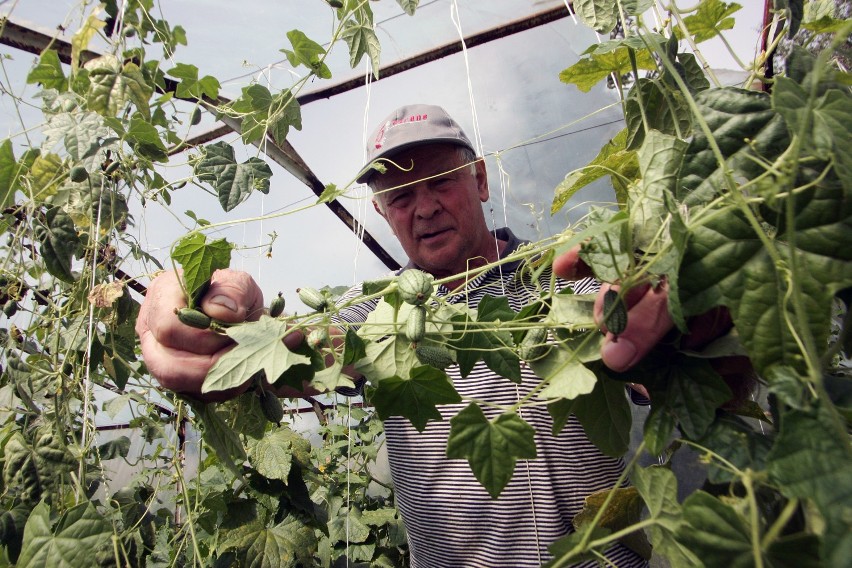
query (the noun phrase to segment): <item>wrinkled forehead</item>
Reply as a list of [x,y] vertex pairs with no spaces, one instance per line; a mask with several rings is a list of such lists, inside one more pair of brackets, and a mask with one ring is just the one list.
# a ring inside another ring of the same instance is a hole
[[459,146],[448,144],[435,144],[406,149],[387,157],[388,161],[382,163],[386,168],[385,173],[375,172],[370,181],[374,189],[383,190],[408,184],[427,178],[450,172],[457,171],[465,165],[460,155]]

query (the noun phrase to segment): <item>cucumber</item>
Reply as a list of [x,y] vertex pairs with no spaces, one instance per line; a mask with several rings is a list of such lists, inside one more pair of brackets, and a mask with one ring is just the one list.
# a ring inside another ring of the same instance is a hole
[[89,175],[88,171],[82,166],[76,166],[71,168],[69,176],[72,182],[79,183],[86,181],[88,179]]
[[519,346],[519,357],[523,360],[529,362],[539,359],[545,355],[549,350],[549,346],[547,342],[548,331],[546,327],[542,326],[533,328],[527,331]]
[[284,415],[283,405],[278,397],[271,391],[267,390],[258,385],[256,392],[259,399],[262,412],[268,421],[279,425]]
[[412,342],[416,343],[422,340],[425,335],[426,317],[426,309],[422,306],[415,306],[408,315],[405,333],[406,337]]
[[285,300],[279,291],[277,296],[271,303],[269,309],[269,315],[276,318],[282,314],[284,310],[285,306]]
[[209,329],[212,323],[212,319],[201,311],[191,308],[186,307],[173,310],[183,324],[199,329]]
[[604,293],[603,304],[603,311],[604,323],[608,331],[612,333],[616,339],[619,334],[623,333],[627,326],[628,316],[626,305],[615,290],[609,289]]
[[447,368],[455,362],[451,352],[444,347],[432,345],[418,345],[415,350],[415,354],[420,362],[442,370]]
[[297,289],[297,293],[301,301],[310,308],[317,311],[324,311],[328,306],[328,302],[325,296],[317,289],[309,287],[302,287]]
[[398,289],[403,300],[408,303],[414,305],[421,305],[427,301],[432,294],[433,280],[432,276],[418,269],[408,269],[399,276],[397,281]]

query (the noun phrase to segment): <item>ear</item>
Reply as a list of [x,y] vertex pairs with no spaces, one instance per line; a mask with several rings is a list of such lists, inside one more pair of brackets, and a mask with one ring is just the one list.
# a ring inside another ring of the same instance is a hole
[[486,202],[489,197],[489,190],[487,178],[487,170],[485,162],[483,158],[478,158],[475,163],[477,186],[477,191],[481,202]]
[[379,215],[387,221],[387,218],[380,203],[378,201],[376,197],[372,197],[372,203],[374,207],[374,208]]

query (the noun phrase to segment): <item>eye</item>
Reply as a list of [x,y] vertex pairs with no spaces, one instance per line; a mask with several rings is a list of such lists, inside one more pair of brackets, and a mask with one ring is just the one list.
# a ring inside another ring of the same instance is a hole
[[389,207],[399,208],[407,206],[411,199],[411,192],[399,190],[396,190],[389,193],[386,202]]

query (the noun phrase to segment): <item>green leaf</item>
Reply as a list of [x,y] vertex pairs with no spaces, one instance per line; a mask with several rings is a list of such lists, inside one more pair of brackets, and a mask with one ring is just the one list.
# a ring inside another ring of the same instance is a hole
[[581,395],[588,394],[592,392],[597,382],[597,376],[583,364],[574,351],[562,345],[557,345],[550,349],[546,356],[528,363],[532,369],[547,385],[539,394],[540,398],[547,400],[560,398],[573,399]]
[[21,167],[16,160],[14,155],[11,140],[6,138],[0,145],[0,211],[6,208],[14,203],[15,193],[19,174]]
[[269,479],[275,479],[287,482],[290,472],[294,457],[294,452],[299,452],[304,455],[310,453],[310,443],[299,434],[286,427],[278,427],[250,445],[248,455],[249,462],[260,474]]
[[118,458],[126,458],[129,454],[131,440],[126,436],[120,436],[120,437],[100,445],[97,449],[97,454],[101,460],[108,460]]
[[[627,487],[597,491],[585,497],[583,508],[572,520],[573,527],[578,531],[591,523],[600,512],[605,502],[609,499],[607,507],[600,516],[597,526],[604,528],[611,532],[616,532],[626,528],[640,521],[642,510],[644,505],[638,491],[633,487]],[[620,541],[647,560],[651,558],[651,548],[643,532],[639,531],[625,535]]]
[[310,358],[293,352],[286,347],[282,340],[289,330],[286,322],[267,316],[262,316],[257,322],[246,322],[226,329],[227,335],[237,343],[235,347],[218,359],[209,372],[202,386],[202,393],[224,390],[241,385],[256,373],[263,371],[272,383],[291,366],[301,364],[310,364]]
[[192,98],[201,100],[205,97],[215,100],[218,96],[220,87],[219,81],[215,78],[209,75],[199,79],[198,76],[198,68],[193,65],[178,63],[175,67],[168,71],[167,74],[181,80],[176,89],[176,96],[180,98]]
[[619,203],[625,203],[628,185],[639,177],[638,163],[635,151],[626,150],[627,130],[623,129],[613,139],[606,143],[595,158],[588,164],[582,168],[570,172],[556,188],[554,198],[551,207],[551,214],[555,214],[583,187],[604,176],[609,175],[616,192],[616,198]]
[[697,557],[701,558],[705,565],[714,566],[749,567],[754,566],[753,548],[749,538],[751,530],[747,521],[739,514],[735,508],[722,502],[704,491],[697,491],[686,498],[683,504],[683,514],[688,526],[682,526],[678,537]]
[[798,30],[801,24],[804,12],[804,0],[773,0],[773,9],[785,12],[785,17],[788,22],[788,37],[792,38]]
[[572,400],[558,399],[548,405],[548,411],[553,418],[553,435],[558,435],[572,413],[576,416],[590,440],[606,455],[617,457],[624,455],[628,448],[632,421],[632,415],[625,391],[624,383],[603,377],[599,377],[592,392],[585,395],[578,396]]
[[84,113],[59,113],[49,118],[48,123],[43,132],[46,138],[43,147],[47,149],[52,148],[61,141],[64,145],[71,159],[75,162],[82,162],[82,165],[92,166],[93,156],[106,145],[105,141],[111,137],[110,129],[106,126],[104,118],[93,112]]
[[695,96],[695,102],[725,160],[724,166],[719,164],[710,142],[703,131],[697,129],[684,157],[678,198],[690,205],[709,202],[726,186],[725,173],[729,169],[740,184],[765,173],[764,162],[773,160],[787,148],[789,139],[784,121],[771,107],[771,102],[767,94],[736,88],[706,89]]
[[46,89],[55,89],[60,92],[68,91],[68,82],[64,74],[59,57],[58,52],[52,49],[46,49],[40,54],[38,64],[31,70],[27,76],[27,84],[40,84]]
[[852,98],[836,89],[831,89],[821,99],[815,111],[814,121],[820,126],[814,129],[825,133],[825,138],[831,139],[831,149],[834,160],[834,167],[847,195],[852,194],[852,154],[846,150],[852,146]]
[[397,0],[397,2],[407,15],[412,16],[414,15],[420,0]]
[[638,153],[638,159],[642,178],[641,182],[628,193],[628,210],[633,231],[632,243],[634,247],[647,252],[659,252],[669,241],[666,229],[668,225],[668,210],[665,199],[674,194],[681,160],[687,144],[681,139],[652,130],[646,133],[644,141]]
[[269,179],[272,175],[272,170],[263,160],[253,157],[240,164],[236,162],[233,147],[225,142],[215,142],[204,147],[204,155],[195,166],[195,173],[201,180],[210,183],[217,192],[220,203],[225,211],[231,210],[248,198],[251,192],[256,189],[267,194],[269,190]]
[[190,233],[181,239],[175,246],[171,256],[183,269],[183,281],[189,298],[194,298],[197,292],[207,284],[215,271],[229,267],[233,246],[224,239],[219,239],[209,242],[202,233]]
[[316,371],[310,382],[313,387],[322,392],[333,392],[339,388],[345,388],[354,389],[356,386],[351,377],[343,372],[343,363],[336,361],[322,370]]
[[681,508],[677,498],[677,480],[671,470],[658,466],[653,466],[646,468],[633,468],[631,480],[639,492],[648,508],[649,516],[655,522],[646,531],[655,551],[666,558],[671,566],[701,566],[702,564],[691,550],[679,541],[676,536],[685,524]]
[[430,419],[439,421],[443,419],[435,405],[461,402],[461,398],[444,372],[427,365],[412,368],[409,379],[404,379],[397,376],[381,380],[370,399],[382,421],[392,416],[401,416],[407,418],[417,430],[422,432]]
[[268,528],[258,521],[242,525],[229,531],[217,546],[220,552],[235,550],[244,561],[242,565],[263,568],[293,568],[297,566],[312,565],[312,557],[317,548],[317,542],[314,529],[289,515],[281,523]]
[[372,68],[373,76],[379,78],[379,71],[381,47],[371,22],[358,23],[351,20],[345,24],[342,37],[346,42],[349,48],[350,54],[350,66],[354,69],[366,53],[370,59]]
[[283,143],[287,136],[290,126],[301,130],[301,111],[298,102],[289,89],[282,90],[274,95],[264,86],[257,83],[243,89],[241,97],[231,103],[230,109],[241,122],[241,134],[244,143],[257,142],[269,133],[277,143]]
[[[808,331],[818,346],[827,342],[832,299],[836,292],[852,285],[852,263],[819,254],[790,250],[784,242],[774,241],[780,262],[776,262],[768,253],[748,222],[737,209],[722,215],[716,215],[705,224],[694,229],[688,241],[678,276],[679,294],[686,314],[693,315],[707,311],[715,305],[728,305],[743,344],[746,348],[756,369],[761,372],[774,364],[786,364],[799,370],[803,363],[798,343],[793,334]],[[787,297],[788,289],[793,283],[803,304],[806,321],[799,321]],[[815,240],[822,236],[818,226],[822,219],[808,218],[808,224],[817,224],[811,231]],[[826,210],[830,215],[849,215],[848,205]],[[790,281],[790,267],[794,264],[793,253],[797,272]],[[803,236],[796,236],[797,243],[808,244],[803,230]],[[797,321],[797,329],[791,329],[787,322]]]
[[451,430],[447,445],[447,458],[467,458],[475,476],[492,497],[496,499],[512,477],[517,459],[532,459],[536,458],[535,434],[534,429],[513,412],[506,412],[489,421],[478,405],[472,403],[451,419]]
[[670,409],[655,405],[651,410],[643,426],[643,437],[648,453],[652,455],[662,455],[671,440],[677,424],[676,419],[673,413]]
[[49,273],[59,279],[68,282],[74,282],[76,278],[71,269],[72,258],[80,242],[72,219],[61,209],[57,207],[52,207],[46,211],[44,222],[36,226],[36,234],[40,244],[40,252]]
[[628,132],[627,149],[634,150],[643,145],[647,129],[656,130],[664,134],[683,139],[690,136],[692,129],[692,115],[689,107],[680,91],[667,85],[664,81],[640,78],[631,89],[625,102],[625,118]]
[[847,473],[852,470],[852,453],[848,440],[848,432],[831,405],[821,401],[813,410],[788,410],[781,415],[780,433],[768,457],[767,470],[773,482],[778,484],[785,496],[811,500],[818,508],[826,523],[824,542],[827,549],[826,557],[832,556],[833,552],[849,546],[849,519],[852,514],[852,479]]
[[300,65],[304,65],[319,77],[326,79],[331,78],[331,73],[326,64],[321,62],[327,51],[319,44],[310,39],[300,30],[295,29],[287,32],[287,36],[294,50],[280,49],[286,56],[290,65],[296,67]]
[[[698,4],[697,12],[684,18],[684,22],[697,43],[705,41],[719,35],[721,31],[733,29],[735,21],[732,15],[741,9],[741,5],[734,3],[729,4],[718,0],[704,0]],[[680,31],[678,27],[677,32],[680,37]]]
[[627,213],[596,207],[591,207],[587,216],[586,225],[591,228],[588,232],[588,238],[581,245],[580,255],[583,261],[592,268],[599,280],[606,282],[617,282],[622,280],[630,265],[631,255],[625,248],[627,225]]
[[106,546],[112,533],[112,526],[95,508],[89,501],[66,510],[52,527],[50,509],[44,501],[33,509],[25,526],[22,549],[16,566],[23,568],[32,568],[48,566],[59,568],[86,568],[91,566],[94,555],[101,547]]
[[[633,72],[633,65],[630,58],[629,48],[623,46],[614,50],[601,53],[594,53],[589,57],[583,58],[573,65],[560,72],[559,79],[564,83],[576,85],[581,92],[588,92],[597,84],[611,74],[620,76]],[[657,66],[650,51],[644,50],[635,53],[637,68],[641,70],[655,70]]]
[[125,135],[125,141],[141,156],[150,160],[164,162],[168,161],[168,153],[165,145],[160,137],[159,132],[153,125],[146,121],[137,117],[133,117],[130,121],[128,130]]
[[579,16],[583,23],[597,32],[603,34],[609,33],[616,25],[618,18],[618,7],[615,2],[603,0],[574,0],[573,5],[574,13]]
[[132,102],[145,118],[150,118],[150,112],[148,102],[153,93],[153,88],[148,85],[142,72],[135,63],[129,62],[123,65],[115,56],[107,54],[94,59],[86,63],[85,67],[88,71],[90,84],[87,96],[87,101],[89,108],[104,116],[113,117],[121,115],[124,111],[127,103]]
[[655,383],[648,386],[651,398],[659,408],[668,409],[677,420],[684,435],[692,439],[697,439],[704,435],[715,417],[717,408],[731,398],[732,394],[726,383],[712,368],[707,360],[688,357],[680,354],[676,354],[663,361],[665,365],[659,367],[660,374],[655,377]]
[[705,436],[697,441],[701,446],[707,448],[726,462],[721,464],[716,460],[711,460],[707,473],[708,480],[712,483],[728,483],[737,481],[737,474],[731,471],[727,464],[731,464],[741,471],[749,470],[756,471],[762,471],[766,469],[766,459],[772,444],[772,440],[754,429],[741,418],[721,411]]
[[565,566],[567,562],[578,563],[595,560],[598,556],[590,551],[588,546],[589,542],[609,536],[610,530],[590,524],[585,524],[580,528],[553,542],[548,548],[549,552],[553,555],[554,560],[544,564],[542,568],[552,568],[556,566]]
[[191,406],[202,425],[202,437],[204,441],[215,453],[221,463],[226,467],[238,478],[242,477],[242,464],[247,458],[242,442],[239,436],[227,423],[224,418],[225,413],[217,410],[217,404],[190,401]]
[[477,322],[497,322],[501,321],[505,322],[512,321],[516,315],[509,305],[508,298],[504,296],[496,297],[486,294],[482,298],[477,306],[476,315]]

